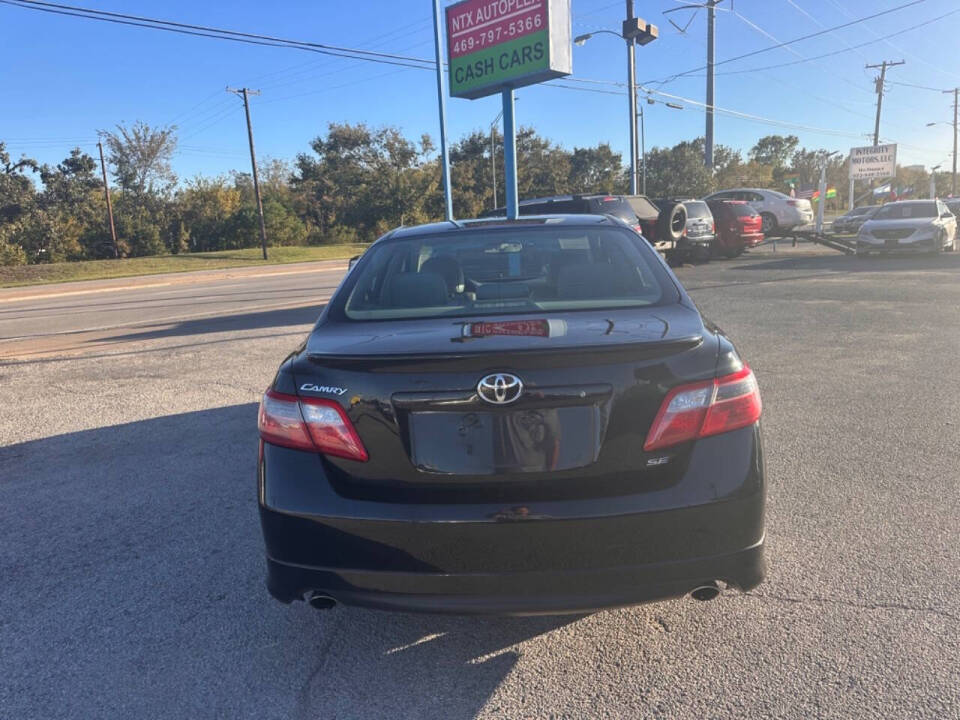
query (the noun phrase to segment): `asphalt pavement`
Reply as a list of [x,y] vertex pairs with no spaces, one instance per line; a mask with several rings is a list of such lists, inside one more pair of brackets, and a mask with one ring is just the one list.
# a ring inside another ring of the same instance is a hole
[[706,604],[687,599],[579,616],[532,618],[433,617],[338,608],[321,614],[302,603],[282,607],[267,596],[255,493],[256,403],[282,357],[302,339],[343,272],[343,265],[287,266],[287,274],[160,278],[0,292],[0,718],[740,718],[960,718],[960,256],[866,259],[782,248],[676,271],[702,310],[732,336],[758,376],[763,396],[768,475],[768,581],[747,595],[731,591]]

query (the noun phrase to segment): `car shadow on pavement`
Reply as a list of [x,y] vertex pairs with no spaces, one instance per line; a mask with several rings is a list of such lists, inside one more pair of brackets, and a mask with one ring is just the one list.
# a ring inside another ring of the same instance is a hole
[[339,607],[321,614],[300,602],[286,607],[270,599],[265,588],[264,550],[256,509],[256,403],[246,403],[67,433],[0,447],[0,605],[4,650],[0,655],[0,674],[7,689],[0,691],[0,703],[7,717],[354,717],[427,718],[473,717],[486,704],[519,660],[518,644],[576,621],[582,616],[531,618],[467,618],[388,613]]
[[793,270],[834,272],[841,273],[874,272],[903,272],[933,270],[953,270],[960,269],[960,253],[946,253],[938,255],[923,255],[849,256],[839,253],[828,255],[789,257],[778,259],[748,259],[731,261],[729,269],[735,271]]
[[110,336],[97,338],[97,342],[129,342],[227,332],[233,332],[300,325],[312,324],[317,320],[325,305],[315,305],[275,309],[191,319],[174,322],[159,322],[154,325],[142,326]]
[[473,718],[483,709],[520,660],[520,644],[578,621],[583,615],[531,617],[462,617],[391,613],[339,607],[321,618],[321,624],[333,639],[312,658],[314,665],[297,698],[297,718]]

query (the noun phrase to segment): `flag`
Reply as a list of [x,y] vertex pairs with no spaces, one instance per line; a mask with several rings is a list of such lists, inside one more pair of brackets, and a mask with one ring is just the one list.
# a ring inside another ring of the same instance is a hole
[[837,197],[837,192],[835,187],[828,187],[826,193],[826,199],[832,199]]

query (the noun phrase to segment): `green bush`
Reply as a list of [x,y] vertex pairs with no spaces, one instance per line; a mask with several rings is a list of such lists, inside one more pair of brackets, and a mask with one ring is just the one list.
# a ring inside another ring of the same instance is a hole
[[2,240],[0,240],[0,266],[6,266],[23,265],[27,263],[27,258],[25,253],[21,247]]

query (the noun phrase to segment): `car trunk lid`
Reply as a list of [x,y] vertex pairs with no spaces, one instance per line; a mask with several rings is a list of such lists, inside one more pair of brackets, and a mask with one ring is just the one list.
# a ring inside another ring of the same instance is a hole
[[[375,323],[343,323],[312,334],[303,356],[291,366],[300,395],[332,397],[343,404],[370,456],[367,463],[324,457],[328,474],[347,495],[425,490],[490,493],[492,483],[501,498],[507,485],[530,488],[548,480],[554,490],[601,493],[636,481],[636,473],[652,473],[660,477],[682,464],[689,447],[658,454],[668,459],[652,466],[642,442],[668,389],[680,382],[712,377],[716,362],[716,342],[694,309],[678,304],[658,307],[567,313],[562,317],[516,316]],[[522,381],[524,391],[514,402],[498,404],[483,400],[477,386],[488,375],[505,375]]]

